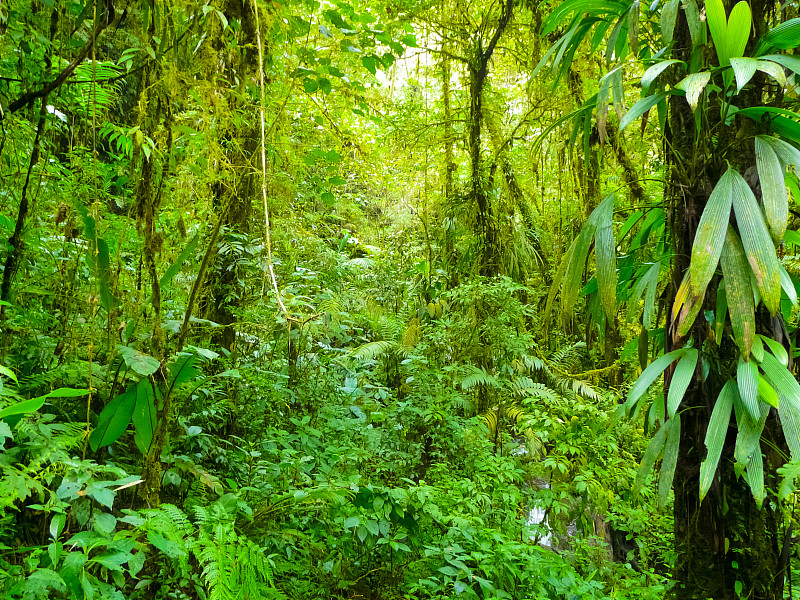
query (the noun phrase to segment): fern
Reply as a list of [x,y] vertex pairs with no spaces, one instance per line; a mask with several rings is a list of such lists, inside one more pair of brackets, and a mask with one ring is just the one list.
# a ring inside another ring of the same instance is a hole
[[472,372],[465,377],[461,383],[462,390],[468,390],[481,385],[499,389],[500,384],[496,378],[489,374],[483,369],[473,366],[469,366],[469,368]]

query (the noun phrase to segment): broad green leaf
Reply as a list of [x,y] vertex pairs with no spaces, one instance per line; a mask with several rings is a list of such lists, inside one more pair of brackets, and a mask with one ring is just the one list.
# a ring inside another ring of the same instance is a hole
[[741,241],[730,225],[727,229],[725,244],[722,252],[721,263],[724,276],[725,296],[731,319],[731,323],[735,340],[740,349],[745,361],[748,361],[755,336],[755,315],[749,265]]
[[561,310],[564,315],[568,314],[573,308],[582,285],[583,273],[591,244],[596,228],[596,223],[590,218],[576,238],[564,259],[569,261],[561,285]]
[[660,23],[662,36],[665,44],[668,45],[672,42],[678,11],[680,0],[670,0],[665,3],[661,11]]
[[743,245],[750,265],[754,273],[760,295],[770,313],[774,315],[780,307],[781,288],[777,257],[773,243],[768,231],[761,211],[749,186],[735,170],[729,169],[724,178],[729,175],[732,182],[733,205]]
[[765,378],[759,375],[758,380],[758,397],[773,408],[779,408],[780,402],[776,391]]
[[189,242],[186,247],[175,262],[169,266],[159,281],[159,286],[163,288],[167,287],[189,257],[194,251],[201,237],[197,233]]
[[751,13],[749,5],[743,1],[736,4],[730,14],[730,18],[726,18],[725,11],[722,0],[706,0],[705,6],[708,24],[716,50],[720,66],[728,66],[731,58],[742,56],[748,40],[751,26]]
[[762,192],[762,198],[766,219],[774,243],[781,243],[788,224],[788,196],[780,161],[767,136],[755,136],[755,148],[756,160]]
[[677,414],[668,420],[665,426],[669,428],[666,438],[664,449],[664,455],[659,480],[659,503],[662,508],[667,505],[670,489],[671,489],[678,456],[680,443],[681,423],[679,414]]
[[709,197],[698,226],[692,249],[692,254],[689,272],[691,276],[690,285],[692,293],[696,296],[703,295],[718,265],[728,226],[733,196],[733,186],[735,170],[729,169],[720,179]]
[[138,374],[145,377],[153,374],[158,370],[160,363],[157,359],[147,354],[141,352],[131,347],[122,345],[117,345],[117,350],[124,360],[126,364]]
[[170,374],[170,384],[169,393],[181,385],[195,380],[201,373],[198,364],[198,358],[196,354],[192,353],[182,353],[178,353],[178,357],[168,365],[168,370]]
[[91,433],[89,440],[92,450],[96,452],[98,448],[111,445],[124,433],[131,420],[136,402],[137,394],[137,385],[131,385],[124,393],[117,396],[104,408],[99,417],[98,424]]
[[[685,69],[686,65],[683,61],[676,59],[660,60],[646,70],[641,80],[642,93],[647,94],[651,85],[660,74],[670,66],[674,64],[681,64]],[[670,0],[674,1],[677,7],[678,0]]]
[[37,411],[43,406],[46,400],[46,396],[41,396],[39,397],[22,401],[8,406],[0,411],[0,419],[21,415]]
[[702,308],[705,291],[699,295],[694,295],[691,290],[691,270],[687,270],[676,294],[674,304],[672,308],[672,319],[679,336],[685,336],[691,328],[697,316]]
[[635,315],[639,310],[639,302],[646,289],[644,308],[642,322],[645,329],[650,329],[652,325],[653,316],[655,305],[655,298],[658,282],[658,278],[661,264],[658,262],[653,264],[637,282],[633,289],[630,297],[628,301],[628,306],[627,317],[628,321],[635,321]]
[[737,426],[738,430],[734,455],[735,460],[740,463],[746,465],[752,452],[760,452],[760,439],[770,408],[768,404],[759,400],[758,419],[753,419],[747,411],[743,411],[737,415]]
[[740,398],[744,407],[754,420],[758,419],[759,410],[758,406],[759,384],[760,377],[757,364],[752,360],[748,361],[741,357],[739,357],[737,369],[737,383]]
[[620,132],[650,109],[673,93],[670,91],[664,91],[646,97],[638,101],[630,108],[621,121],[619,125],[619,130]]
[[671,363],[685,355],[689,349],[682,348],[670,352],[661,356],[651,363],[642,373],[632,387],[629,393],[626,403],[626,407],[631,408],[650,386],[663,372]]
[[675,87],[686,92],[686,99],[693,111],[696,109],[700,95],[709,81],[711,73],[707,71],[696,73],[692,73],[688,75],[678,83]]
[[734,400],[738,395],[736,382],[729,380],[722,389],[715,403],[705,436],[705,445],[708,451],[707,455],[700,468],[700,500],[704,498],[709,490],[715,474],[728,431]]
[[724,277],[720,282],[717,290],[717,294],[715,310],[715,319],[714,328],[715,338],[717,345],[721,345],[728,310],[727,295],[724,281]]
[[762,370],[780,399],[778,412],[784,432],[784,436],[791,453],[793,459],[797,460],[800,456],[800,385],[794,377],[772,354],[765,352],[760,364]]
[[695,349],[688,349],[684,355],[678,360],[670,382],[667,405],[668,409],[668,415],[670,418],[674,417],[679,406],[691,381],[695,371],[698,359],[698,351]]
[[643,487],[659,456],[664,448],[667,430],[671,420],[659,428],[648,445],[643,457],[640,468],[638,470],[633,490],[634,494],[638,494]]
[[792,71],[796,74],[800,75],[800,58],[794,56],[773,54],[771,55],[762,56],[761,59],[765,61],[771,61],[780,65]]
[[689,29],[693,48],[697,48],[706,44],[706,23],[701,17],[699,8],[696,0],[683,0],[683,6]]
[[614,196],[609,194],[594,211],[592,217],[596,221],[595,252],[598,286],[601,304],[608,320],[613,320],[616,310],[616,291],[618,278],[616,268],[616,246],[614,238],[612,216],[613,218]]
[[794,18],[780,24],[769,31],[759,40],[756,51],[756,56],[760,56],[765,53],[775,49],[782,49],[784,50],[796,48],[800,45],[800,18]]
[[628,38],[629,46],[634,56],[638,55],[639,33],[639,28],[640,4],[639,0],[633,0],[628,16]]
[[794,170],[800,170],[800,150],[778,138],[770,136],[758,136],[770,146],[780,161],[782,168],[782,173],[786,168],[790,168]]
[[142,454],[146,454],[151,444],[156,425],[157,418],[152,385],[148,379],[144,378],[137,383],[136,390],[136,401],[132,418],[135,429],[135,435],[134,440]]
[[730,58],[730,65],[733,70],[737,85],[736,93],[738,94],[752,78],[756,71],[758,60],[749,57]]
[[775,340],[763,335],[759,335],[762,341],[767,344],[768,348],[777,359],[783,366],[788,368],[788,354],[784,346]]
[[761,508],[765,495],[764,483],[763,462],[762,454],[760,448],[751,454],[748,460],[746,470],[748,482],[755,501],[759,509]]
[[798,302],[797,291],[791,278],[782,263],[779,262],[779,267],[781,283],[781,287],[786,294],[792,305],[797,306]]
[[4,366],[5,365],[0,365],[0,374],[1,374],[11,379],[15,382],[18,382],[16,374],[10,369],[9,368]]

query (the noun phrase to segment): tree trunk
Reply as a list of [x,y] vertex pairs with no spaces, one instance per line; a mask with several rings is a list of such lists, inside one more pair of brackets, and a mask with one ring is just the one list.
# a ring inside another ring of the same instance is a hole
[[[757,507],[746,482],[734,473],[735,427],[730,427],[717,474],[706,499],[700,502],[699,471],[706,453],[704,443],[708,423],[716,400],[725,381],[712,372],[704,382],[698,371],[681,404],[681,436],[677,467],[674,478],[674,532],[677,557],[673,575],[677,582],[674,594],[678,600],[750,598],[776,600],[782,596],[781,564],[778,537],[780,516],[773,507],[774,498],[768,494],[761,510]],[[696,139],[695,117],[684,97],[672,97],[670,101],[666,145],[670,171],[667,192],[671,208],[668,219],[675,242],[673,270],[667,301],[667,330],[665,352],[683,346],[687,338],[679,338],[672,327],[671,312],[677,290],[687,268],[698,223],[710,194],[725,167],[714,163],[711,139]],[[691,53],[691,39],[684,12],[679,10],[673,57],[688,61]],[[771,444],[783,446],[774,414],[765,428],[765,449]],[[700,314],[691,331],[694,340],[709,340],[708,322]],[[703,309],[714,311],[719,278],[708,286]],[[736,364],[738,348],[722,345],[717,351],[721,361]],[[768,454],[764,471],[769,473],[778,458]],[[710,120],[719,114],[715,106],[706,111]],[[768,489],[775,489],[775,484],[768,479],[764,482]],[[669,370],[665,378],[665,395],[670,375]],[[716,140],[717,147],[724,147],[726,141]],[[723,134],[735,137],[735,130]],[[754,7],[754,17],[761,13]]]

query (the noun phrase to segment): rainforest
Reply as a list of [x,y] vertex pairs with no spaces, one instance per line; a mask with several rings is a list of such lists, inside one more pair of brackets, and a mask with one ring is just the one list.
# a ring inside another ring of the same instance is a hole
[[800,594],[797,507],[800,482],[800,304],[800,5],[794,0],[259,0],[3,0],[0,4],[0,598],[11,600],[299,600],[784,599]]

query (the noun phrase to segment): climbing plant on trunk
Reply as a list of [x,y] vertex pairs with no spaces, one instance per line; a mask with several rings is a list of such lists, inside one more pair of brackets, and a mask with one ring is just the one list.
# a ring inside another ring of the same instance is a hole
[[[542,25],[546,35],[569,17],[566,31],[545,57],[558,78],[568,70],[573,56],[592,29],[595,48],[604,38],[607,72],[599,81],[598,92],[577,115],[575,132],[593,126],[585,115],[594,110],[599,139],[605,139],[610,105],[618,114],[620,131],[638,119],[657,125],[667,168],[663,202],[638,218],[640,232],[632,237],[617,269],[611,195],[598,206],[564,258],[548,299],[549,310],[560,291],[562,311],[574,306],[593,239],[597,278],[586,294],[601,307],[595,318],[613,319],[622,303],[629,303],[628,315],[635,314],[644,295],[645,322],[651,330],[660,327],[652,318],[660,264],[670,262],[670,278],[663,283],[666,312],[663,355],[650,363],[632,388],[623,407],[635,415],[647,408],[647,387],[664,374],[664,395],[649,406],[649,421],[656,431],[643,459],[636,487],[640,487],[660,457],[659,493],[663,504],[674,490],[677,598],[782,597],[785,563],[777,498],[772,497],[779,465],[800,455],[800,386],[792,374],[791,345],[783,316],[797,297],[794,285],[779,260],[775,246],[783,244],[789,218],[787,187],[797,188],[794,172],[800,163],[798,115],[782,107],[785,90],[800,73],[800,60],[782,51],[795,49],[800,39],[800,18],[783,21],[761,0],[726,7],[721,0],[706,0],[704,20],[698,2],[672,0],[643,10],[637,2],[587,2],[567,0]],[[643,98],[624,111],[624,69],[638,63],[647,67],[640,81]],[[661,219],[665,219],[668,243],[654,253],[642,250]]]

